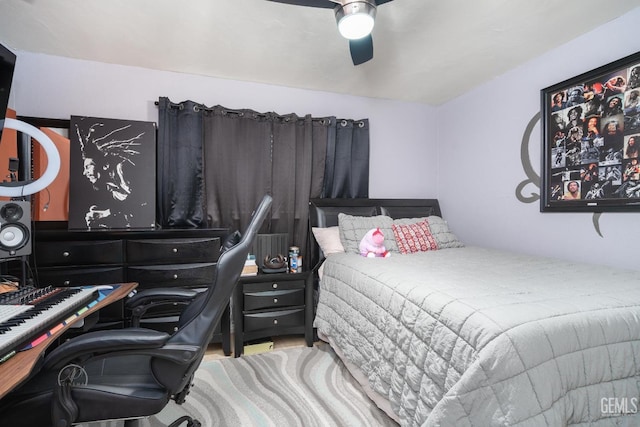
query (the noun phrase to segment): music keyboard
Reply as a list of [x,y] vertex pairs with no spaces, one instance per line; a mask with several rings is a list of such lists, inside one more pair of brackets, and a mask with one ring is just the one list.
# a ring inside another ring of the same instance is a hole
[[99,293],[95,288],[49,288],[35,289],[33,293],[26,297],[18,295],[14,299],[13,303],[8,304],[4,295],[0,303],[0,364],[18,351],[25,348],[30,348],[47,338],[49,333],[53,333],[52,328],[62,327],[66,321],[71,321],[78,311],[86,309],[87,305],[97,300]]

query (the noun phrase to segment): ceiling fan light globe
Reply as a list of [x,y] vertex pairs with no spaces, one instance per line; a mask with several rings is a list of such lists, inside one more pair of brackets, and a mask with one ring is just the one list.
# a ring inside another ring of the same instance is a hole
[[375,22],[376,7],[367,2],[362,1],[358,2],[354,2],[336,7],[335,13],[339,31],[344,38],[352,40],[359,39],[368,36],[373,29]]

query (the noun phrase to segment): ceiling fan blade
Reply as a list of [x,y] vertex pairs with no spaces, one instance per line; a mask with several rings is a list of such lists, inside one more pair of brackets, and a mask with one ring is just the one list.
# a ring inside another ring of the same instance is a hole
[[349,43],[352,60],[354,65],[359,65],[363,63],[368,61],[373,58],[373,44],[372,37],[373,36],[369,35],[363,38],[355,40],[349,40]]
[[267,0],[269,1],[287,4],[311,7],[332,9],[336,7],[336,3],[332,1],[328,0]]
[[376,5],[378,5],[378,6],[389,2],[393,0],[376,0]]

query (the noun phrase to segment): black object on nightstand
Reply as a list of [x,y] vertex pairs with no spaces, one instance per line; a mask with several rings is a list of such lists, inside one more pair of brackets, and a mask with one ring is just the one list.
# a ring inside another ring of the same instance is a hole
[[232,313],[234,325],[234,354],[237,358],[242,354],[245,343],[257,339],[283,335],[304,334],[307,346],[311,347],[313,343],[313,278],[310,271],[304,271],[300,273],[287,273],[261,274],[242,277],[234,290],[232,298]]

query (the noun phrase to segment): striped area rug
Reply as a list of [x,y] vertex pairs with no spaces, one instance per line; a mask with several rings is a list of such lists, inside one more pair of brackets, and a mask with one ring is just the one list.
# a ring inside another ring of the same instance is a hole
[[[182,406],[170,404],[163,411],[142,424],[146,427],[159,427],[168,425],[181,415],[188,414],[196,417],[204,427],[223,426],[260,426],[271,427],[298,426],[303,427],[354,426],[398,426],[369,399],[338,358],[328,344],[322,343],[313,347],[300,347],[235,358],[219,359],[203,362],[197,372],[191,392]],[[90,423],[86,427],[116,427],[116,423]]]

